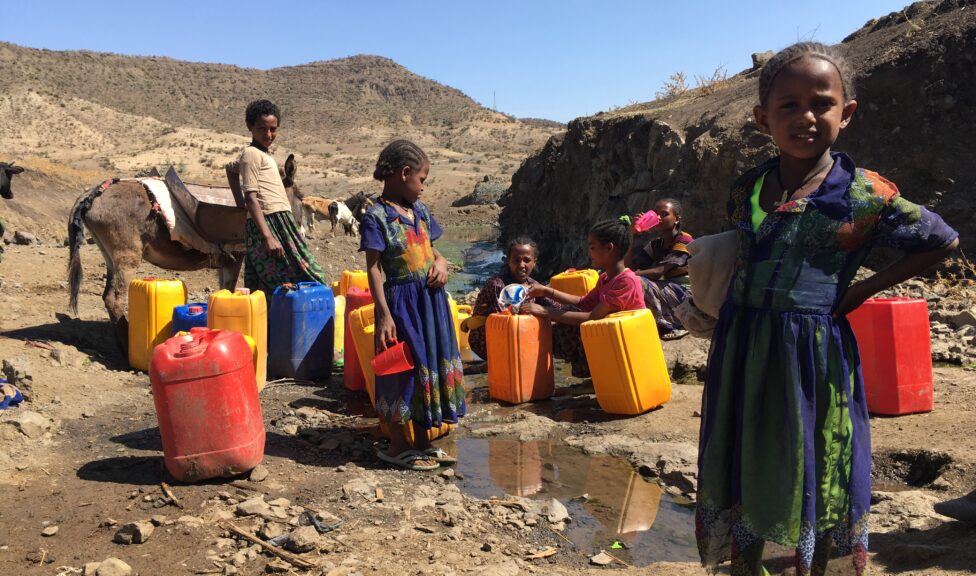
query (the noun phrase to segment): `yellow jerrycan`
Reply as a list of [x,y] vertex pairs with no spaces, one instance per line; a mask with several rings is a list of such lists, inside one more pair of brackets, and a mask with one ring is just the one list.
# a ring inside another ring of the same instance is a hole
[[148,277],[131,281],[128,290],[128,354],[131,367],[138,370],[148,371],[154,347],[164,342],[172,335],[172,324],[173,308],[186,304],[187,292],[183,281]]

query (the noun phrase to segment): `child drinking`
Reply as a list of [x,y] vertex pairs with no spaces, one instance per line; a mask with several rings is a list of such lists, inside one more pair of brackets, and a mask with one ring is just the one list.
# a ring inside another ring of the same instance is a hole
[[[839,553],[852,552],[855,571],[862,574],[866,565],[871,458],[868,415],[856,340],[845,316],[871,296],[917,274],[942,259],[958,245],[957,234],[934,213],[901,197],[896,186],[876,173],[855,166],[851,158],[830,148],[857,108],[849,67],[832,49],[818,43],[799,43],[782,50],[761,69],[758,104],[753,111],[759,129],[772,137],[781,154],[744,174],[733,186],[728,212],[739,239],[738,265],[713,336],[705,380],[700,439],[696,532],[702,561],[707,567],[731,558],[731,574],[767,574],[761,562],[765,540],[796,548],[797,574],[823,574],[833,544]],[[863,281],[851,282],[872,245],[895,247],[908,252],[900,260]]]
[[238,161],[227,164],[225,168],[229,184],[239,204],[243,201],[248,213],[245,229],[245,258],[244,285],[251,290],[262,290],[269,300],[275,289],[284,283],[315,282],[326,284],[324,273],[312,255],[296,224],[277,162],[270,153],[270,148],[277,136],[281,115],[277,105],[267,100],[257,100],[249,104],[245,113],[245,122],[253,141],[242,152]]
[[571,364],[573,376],[585,377],[590,375],[580,335],[579,327],[583,322],[601,319],[611,313],[645,308],[641,281],[624,263],[624,258],[630,247],[630,229],[629,218],[601,220],[591,228],[588,235],[588,252],[593,266],[604,271],[600,276],[594,289],[582,297],[561,292],[548,286],[536,285],[530,287],[529,295],[533,297],[546,297],[572,308],[561,309],[544,306],[538,303],[523,304],[521,311],[557,322],[554,332],[553,339],[555,353]]
[[671,197],[656,201],[654,209],[661,221],[652,229],[658,234],[641,249],[630,248],[624,261],[641,279],[644,290],[645,304],[654,314],[660,338],[664,340],[676,340],[688,334],[675,314],[675,309],[688,297],[687,278],[688,273],[687,264],[690,257],[688,246],[693,240],[690,234],[681,229],[681,203]]
[[[469,343],[473,351],[481,358],[487,360],[487,350],[484,323],[488,315],[502,311],[498,299],[504,287],[510,284],[522,284],[528,286],[540,284],[530,276],[537,264],[538,250],[537,244],[529,238],[521,236],[508,241],[506,252],[506,259],[501,273],[488,279],[480,291],[473,308],[473,314],[462,328],[469,328]],[[524,303],[537,302],[543,306],[552,307],[560,306],[547,298],[534,299],[530,297]]]
[[[462,367],[452,316],[444,286],[448,279],[447,262],[432,244],[440,237],[442,230],[425,205],[419,201],[430,167],[427,155],[413,142],[398,140],[391,143],[380,153],[373,176],[384,183],[382,197],[365,213],[361,227],[361,250],[366,252],[368,282],[375,304],[375,343],[378,353],[401,339],[409,348],[416,366],[410,371],[375,378],[375,407],[379,418],[391,426],[391,443],[388,451],[378,451],[378,457],[391,465],[414,470],[429,470],[455,461],[442,450],[430,446],[427,431],[446,422],[455,424],[465,411]],[[415,444],[407,442],[406,426],[413,426]]]

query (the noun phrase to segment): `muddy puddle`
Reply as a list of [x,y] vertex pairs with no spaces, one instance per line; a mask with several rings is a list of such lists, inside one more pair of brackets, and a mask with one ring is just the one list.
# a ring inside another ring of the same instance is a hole
[[457,471],[464,478],[457,483],[463,491],[480,499],[513,495],[538,500],[558,499],[566,506],[572,519],[562,534],[572,542],[581,553],[590,554],[605,550],[629,563],[641,566],[660,561],[698,561],[694,537],[693,509],[676,501],[656,484],[647,482],[624,460],[615,457],[585,455],[554,440],[531,442],[493,438],[487,439],[459,438],[456,442],[458,460]]
[[456,297],[480,288],[486,279],[499,271],[503,256],[502,251],[497,244],[499,233],[498,228],[491,225],[485,226],[445,226],[443,234],[436,244],[439,251],[451,262],[462,266],[462,270],[452,272],[447,285],[448,291]]

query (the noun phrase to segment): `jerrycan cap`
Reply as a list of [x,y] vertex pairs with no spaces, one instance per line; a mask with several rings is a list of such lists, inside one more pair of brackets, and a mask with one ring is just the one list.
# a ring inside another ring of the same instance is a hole
[[577,271],[577,269],[575,268],[568,268],[563,272],[566,273],[573,273]]
[[146,282],[153,282],[157,280],[157,278],[155,277],[143,277],[142,280]]
[[235,292],[236,294],[243,295],[245,296],[250,295],[251,292],[249,288],[237,288]]
[[180,358],[184,358],[202,354],[206,348],[206,346],[199,334],[192,334],[192,340],[184,343],[180,345],[180,350],[174,354],[175,357]]
[[189,314],[198,315],[203,313],[203,307],[201,306],[189,306],[188,308],[188,312]]

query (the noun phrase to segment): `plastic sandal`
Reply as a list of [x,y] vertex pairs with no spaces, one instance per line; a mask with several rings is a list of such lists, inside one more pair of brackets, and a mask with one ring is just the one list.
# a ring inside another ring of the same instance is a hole
[[436,469],[441,465],[437,463],[430,465],[424,465],[416,464],[417,461],[430,460],[430,458],[417,450],[407,450],[395,456],[390,456],[382,450],[377,450],[376,454],[379,459],[394,466],[404,469],[416,471],[428,471]]
[[451,456],[441,448],[432,447],[424,450],[423,455],[430,459],[435,461],[442,465],[452,465],[457,463],[457,459]]

